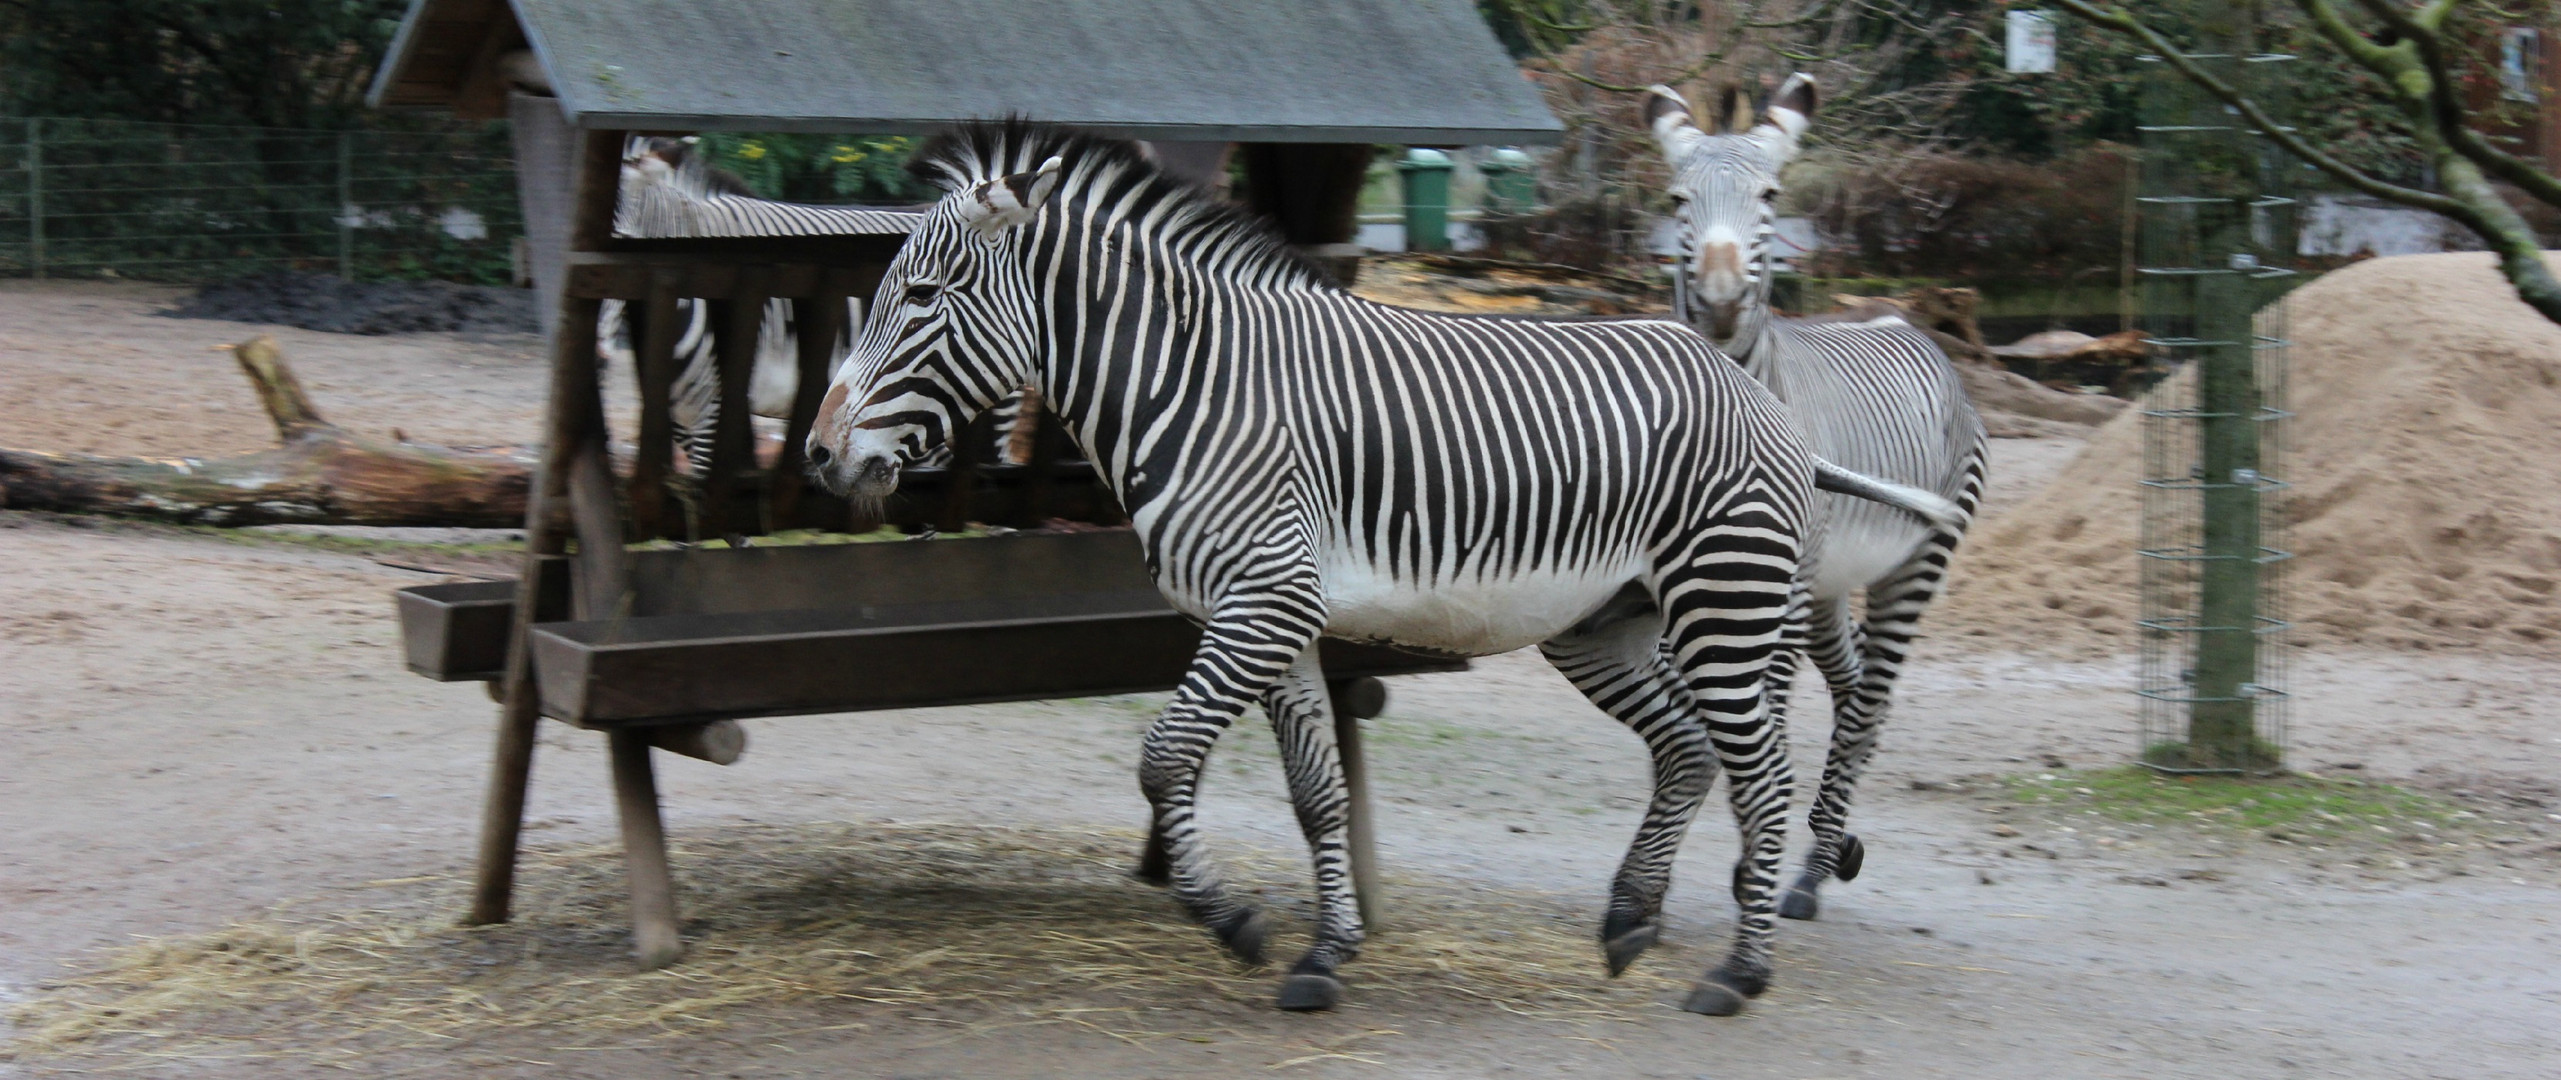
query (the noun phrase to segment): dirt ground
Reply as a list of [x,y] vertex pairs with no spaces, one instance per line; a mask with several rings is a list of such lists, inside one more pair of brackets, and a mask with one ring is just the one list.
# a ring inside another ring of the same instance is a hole
[[[2018,804],[1993,777],[2122,764],[2134,751],[2131,663],[1971,649],[1950,635],[1917,657],[1856,816],[1871,857],[1860,881],[1830,886],[1821,922],[1784,924],[1777,985],[1738,1019],[1692,1017],[1669,991],[1570,1018],[1395,1003],[1354,964],[1350,1005],[1327,1015],[1284,1015],[1247,1002],[1181,1002],[1195,1035],[1129,1039],[1076,1023],[1005,1024],[1003,1013],[844,1002],[739,1008],[674,1036],[511,1031],[437,1048],[389,1046],[353,1066],[365,1075],[603,1077],[1547,1076],[1730,1077],[2523,1077],[2561,1072],[2561,704],[2561,661],[2448,653],[2306,652],[2295,665],[2294,765],[2413,784],[2505,824],[2491,832],[2300,843],[2218,828],[2148,828]],[[388,592],[435,578],[303,544],[0,514],[0,911],[0,1001],[25,998],[136,937],[204,932],[281,904],[354,909],[415,882],[467,873],[494,710],[477,684],[432,684],[402,671]],[[539,363],[530,339],[426,334],[360,338],[149,315],[173,294],[134,286],[0,287],[0,446],[198,456],[264,446],[264,418],[216,345],[275,331],[322,409],[344,424],[454,443],[523,442],[539,412]],[[1519,898],[1596,928],[1609,874],[1642,806],[1643,749],[1531,656],[1513,654],[1461,674],[1397,679],[1372,749],[1383,863],[1401,880]],[[754,722],[747,756],[730,768],[661,757],[668,819],[680,842],[749,826],[886,821],[1125,830],[1141,820],[1133,750],[1154,698],[1135,697]],[[548,849],[609,842],[614,835],[600,738],[547,724],[538,755],[529,842]],[[1298,845],[1267,736],[1249,723],[1223,746],[1204,815],[1220,850],[1288,853]],[[1711,806],[1683,855],[1663,946],[1642,968],[1684,982],[1718,955],[1731,915],[1720,884],[1734,847],[1729,820]],[[270,1045],[155,1057],[147,1044],[110,1059],[0,1058],[0,1077],[106,1070],[216,1077],[342,1073]],[[2014,503],[2069,460],[2073,439],[1997,442],[1994,504]],[[1820,691],[1805,687],[1794,727],[1801,792],[1820,770]],[[1602,983],[1598,953],[1557,977],[1565,989]]]

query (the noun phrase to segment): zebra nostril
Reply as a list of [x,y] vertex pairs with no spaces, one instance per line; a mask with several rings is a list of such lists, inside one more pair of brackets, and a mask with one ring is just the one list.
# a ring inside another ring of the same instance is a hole
[[824,444],[810,446],[808,450],[808,458],[813,465],[823,468],[831,463],[834,454]]

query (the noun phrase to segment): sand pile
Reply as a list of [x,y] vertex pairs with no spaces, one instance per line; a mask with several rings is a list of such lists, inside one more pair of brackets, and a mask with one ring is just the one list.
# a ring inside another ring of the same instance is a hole
[[[2353,265],[2301,287],[2291,297],[2293,425],[2285,512],[2291,528],[2294,640],[2312,644],[2548,652],[2561,631],[2561,449],[2561,330],[2519,302],[2486,253],[2390,257]],[[1939,635],[2083,650],[2134,649],[2142,416],[2130,409],[2100,429],[2082,454],[2042,493],[1974,529],[1947,600],[1928,620]]]

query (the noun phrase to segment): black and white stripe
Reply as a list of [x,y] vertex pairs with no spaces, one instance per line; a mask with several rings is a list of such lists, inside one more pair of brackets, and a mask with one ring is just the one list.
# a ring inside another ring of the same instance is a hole
[[1741,913],[1733,952],[1700,983],[1693,1008],[1730,1013],[1767,984],[1790,781],[1782,735],[1763,709],[1764,690],[1817,504],[1815,465],[1780,402],[1685,327],[1666,321],[1454,316],[1382,306],[1344,293],[1256,222],[1160,173],[1132,145],[1016,122],[970,126],[929,146],[919,164],[952,193],[931,211],[888,272],[863,333],[829,393],[807,451],[821,480],[854,498],[878,498],[963,423],[1029,379],[1127,508],[1163,595],[1205,626],[1194,667],[1146,737],[1139,774],[1176,895],[1239,956],[1260,955],[1265,917],[1222,885],[1193,820],[1199,770],[1219,734],[1256,702],[1270,716],[1314,864],[1321,925],[1281,992],[1284,1007],[1325,1007],[1341,992],[1334,969],[1357,952],[1364,933],[1347,882],[1344,786],[1313,642],[1328,635],[1476,656],[1537,644],[1593,701],[1640,733],[1654,754],[1656,791],[1614,886],[1603,938],[1614,970],[1652,943],[1675,848],[1721,763],[1745,845],[1731,882]]
[[[1872,751],[1920,620],[1945,582],[1949,562],[1979,502],[1985,480],[1986,432],[1950,361],[1930,338],[1896,316],[1858,322],[1778,317],[1771,311],[1772,250],[1780,176],[1815,108],[1815,87],[1800,73],[1782,86],[1760,124],[1735,124],[1740,108],[1729,101],[1715,135],[1698,130],[1679,94],[1658,86],[1645,114],[1672,167],[1684,243],[1678,309],[1792,409],[1813,452],[1851,470],[1939,494],[1962,510],[1952,518],[1930,522],[1844,495],[1832,495],[1805,595],[1808,653],[1832,689],[1834,724],[1824,779],[1810,817],[1814,841],[1801,874],[1781,904],[1786,917],[1814,918],[1819,887],[1826,877],[1854,878],[1863,863],[1863,848],[1845,825],[1858,776]],[[1782,653],[1773,667],[1772,706],[1782,716],[1797,657]],[[1852,613],[1852,595],[1864,592],[1864,618]]]

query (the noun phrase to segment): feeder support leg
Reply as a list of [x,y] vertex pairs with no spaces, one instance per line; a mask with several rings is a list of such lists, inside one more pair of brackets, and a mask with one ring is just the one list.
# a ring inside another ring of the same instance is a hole
[[1378,679],[1365,676],[1329,682],[1338,751],[1342,762],[1348,797],[1347,832],[1348,857],[1359,909],[1366,931],[1375,936],[1383,926],[1384,896],[1378,873],[1375,840],[1375,822],[1370,796],[1360,721],[1382,711],[1386,692]]
[[634,958],[644,971],[675,963],[683,951],[673,899],[673,888],[647,732],[635,730],[614,730],[609,735],[612,777],[624,850],[634,933]]

